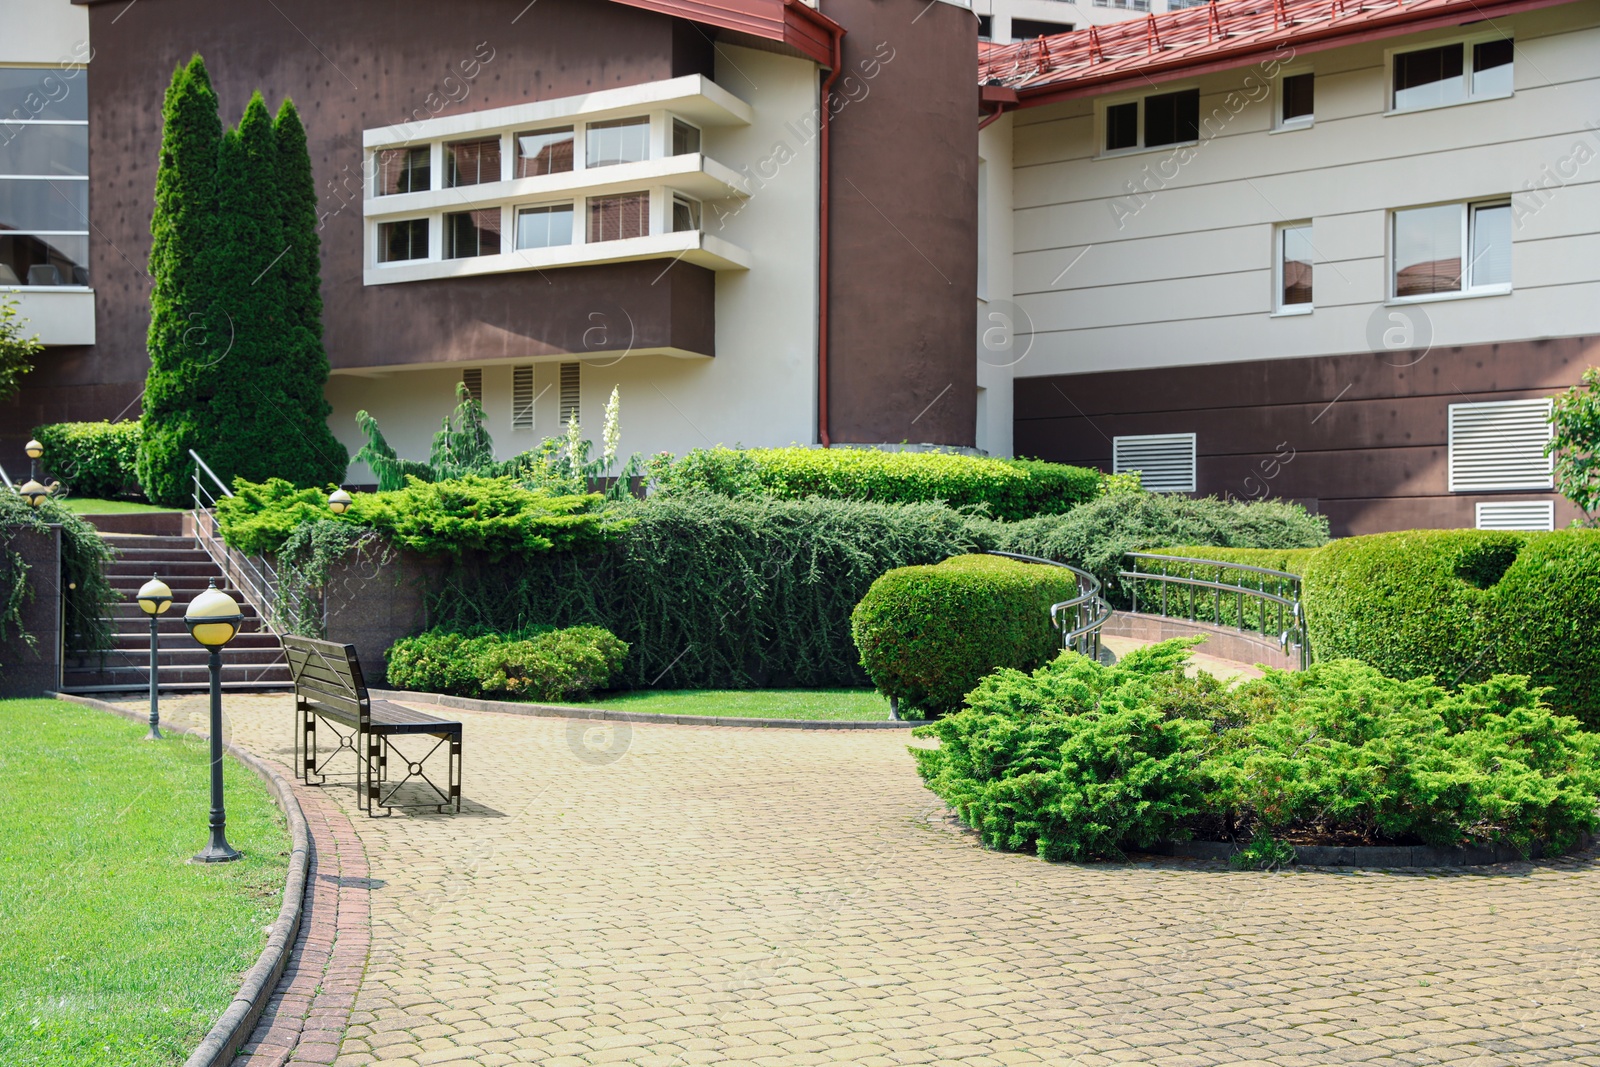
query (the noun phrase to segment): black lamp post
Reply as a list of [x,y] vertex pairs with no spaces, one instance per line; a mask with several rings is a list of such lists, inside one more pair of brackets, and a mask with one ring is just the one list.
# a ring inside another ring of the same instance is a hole
[[18,488],[18,492],[28,500],[30,506],[37,507],[41,501],[50,495],[52,490],[37,480],[37,462],[44,452],[43,444],[31,438],[25,445],[25,451],[30,459],[30,476],[28,481]]
[[158,617],[170,608],[172,600],[171,589],[153,573],[152,579],[141,587],[137,594],[137,604],[150,618],[150,676],[149,691],[150,703],[148,740],[160,740],[158,701]]
[[44,452],[44,446],[35,439],[30,439],[25,446],[25,451],[30,459],[30,478],[37,479],[37,462]]
[[208,588],[192,601],[185,614],[184,621],[192,637],[209,651],[210,696],[209,734],[211,763],[210,772],[210,840],[206,848],[194,858],[195,862],[212,863],[241,859],[241,854],[230,846],[225,837],[225,815],[222,766],[221,675],[221,649],[229,643],[238,632],[242,617],[238,604],[232,597],[216,588],[213,578]]

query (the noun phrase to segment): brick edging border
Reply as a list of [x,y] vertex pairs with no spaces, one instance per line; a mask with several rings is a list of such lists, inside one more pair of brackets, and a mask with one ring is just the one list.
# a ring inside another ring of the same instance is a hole
[[427,703],[469,711],[496,712],[533,717],[699,726],[815,730],[862,730],[907,729],[923,724],[917,721],[889,720],[878,721],[757,719],[726,716],[706,716],[628,712],[592,707],[554,705],[487,700],[413,691],[369,689],[371,695],[379,698],[417,703]]
[[[187,1060],[183,1067],[224,1067],[231,1062],[256,1025],[287,966],[301,924],[308,873],[314,848],[305,816],[289,782],[262,759],[226,741],[223,748],[263,780],[289,822],[291,850],[280,913],[269,929],[268,940],[255,964],[246,973],[231,1003]],[[110,712],[134,722],[146,722],[146,714],[92,698],[69,694],[48,693],[52,698]],[[206,738],[205,732],[175,724],[162,723],[162,730]]]

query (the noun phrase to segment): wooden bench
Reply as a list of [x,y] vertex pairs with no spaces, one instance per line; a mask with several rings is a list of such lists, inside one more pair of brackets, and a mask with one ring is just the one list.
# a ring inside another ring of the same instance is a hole
[[[380,699],[370,699],[353,645],[286,635],[282,639],[293,679],[297,713],[295,765],[306,785],[321,785],[327,780],[323,770],[334,757],[347,750],[356,757],[358,806],[372,817],[380,807],[387,815],[393,808],[413,806],[390,803],[402,785],[417,779],[439,799],[430,803],[441,813],[453,802],[455,811],[460,812],[461,790],[462,725]],[[424,763],[443,746],[448,746],[449,786],[442,789],[424,774]],[[434,737],[434,745],[419,759],[412,760],[393,743],[400,736]],[[333,751],[318,761],[318,721],[325,724],[339,742]],[[390,784],[387,763],[392,752],[406,768],[406,777]]]

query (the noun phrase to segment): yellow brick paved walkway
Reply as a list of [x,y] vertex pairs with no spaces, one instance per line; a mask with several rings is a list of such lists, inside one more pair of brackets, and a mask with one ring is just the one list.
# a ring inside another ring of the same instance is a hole
[[[1474,871],[1244,873],[1171,862],[1074,867],[984,851],[952,826],[915,776],[903,734],[604,724],[465,713],[466,809],[460,816],[358,817],[348,785],[328,786],[351,814],[373,877],[371,953],[339,1065],[505,1064],[578,1065],[823,1064],[1100,1065],[1329,1064],[1600,1064],[1600,876],[1595,856]],[[288,697],[228,697],[230,739],[287,764],[292,724]],[[196,721],[202,697],[167,700],[168,718]]]

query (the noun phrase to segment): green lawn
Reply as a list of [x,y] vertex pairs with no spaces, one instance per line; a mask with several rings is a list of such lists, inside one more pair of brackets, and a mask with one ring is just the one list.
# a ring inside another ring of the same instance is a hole
[[604,707],[632,712],[753,718],[852,721],[887,720],[889,716],[888,700],[869,689],[770,689],[766,690],[643,690],[598,696],[591,702]]
[[204,742],[175,734],[160,743],[141,740],[147,728],[101,711],[49,700],[12,700],[0,702],[0,907],[0,1056],[6,1067],[168,1067],[182,1063],[224,1010],[265,943],[264,928],[279,912],[290,844],[283,818],[259,778],[230,758],[225,759],[229,840],[246,858],[227,865],[198,865],[187,862],[207,841],[208,761]]
[[164,508],[144,503],[125,500],[110,500],[90,498],[67,497],[56,502],[67,510],[80,515],[93,515],[173,512],[181,509]]

